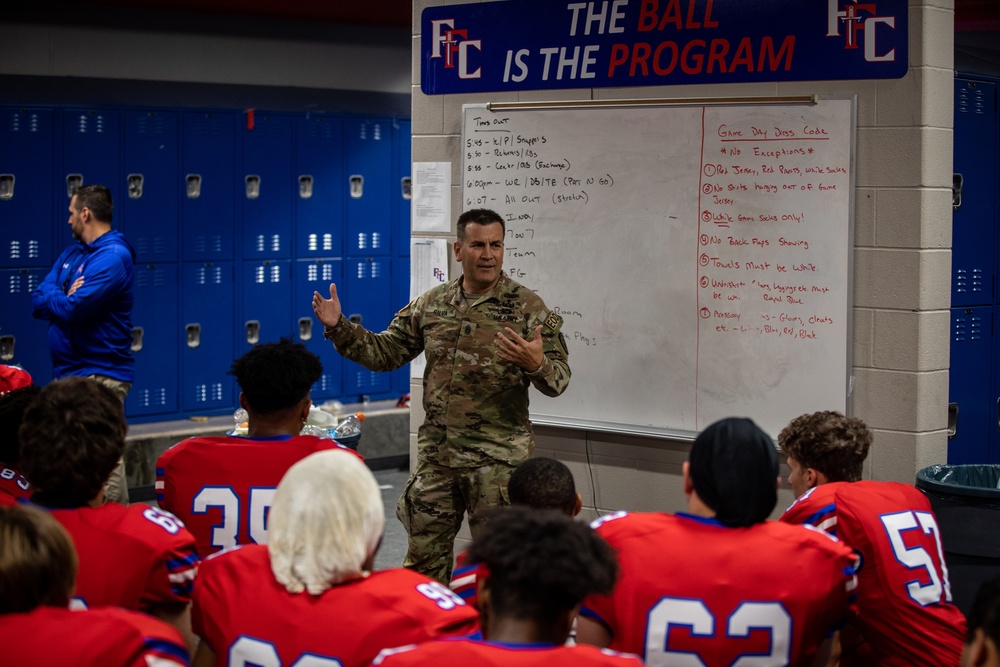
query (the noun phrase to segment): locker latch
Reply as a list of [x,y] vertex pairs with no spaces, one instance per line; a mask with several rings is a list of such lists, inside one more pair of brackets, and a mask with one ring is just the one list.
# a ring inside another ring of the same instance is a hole
[[299,335],[300,340],[305,341],[311,340],[312,336],[312,326],[313,322],[311,317],[305,317],[299,319],[298,323]]
[[248,344],[255,345],[260,341],[260,325],[259,321],[251,320],[246,323],[246,339]]
[[353,314],[348,317],[349,322],[356,324],[361,325],[363,318],[361,314]]
[[15,178],[13,174],[0,174],[0,200],[9,200],[13,198],[14,190],[14,184]]
[[67,198],[71,199],[79,188],[83,185],[83,175],[76,173],[74,174],[69,174],[66,176],[67,190]]
[[134,327],[132,330],[132,336],[131,351],[134,353],[141,351],[143,347],[143,341],[144,331],[143,327]]
[[303,199],[308,199],[312,197],[313,191],[313,177],[310,175],[300,175],[298,180],[299,186],[299,196]]
[[190,199],[200,198],[200,196],[202,177],[198,174],[188,174],[186,177],[186,196]]
[[957,434],[958,410],[959,412],[958,403],[953,403],[948,404],[948,415],[947,436],[949,440],[953,440]]
[[411,177],[408,176],[401,179],[401,195],[404,200],[412,200],[412,184]]
[[9,361],[13,359],[14,355],[15,341],[15,337],[10,335],[0,336],[0,360],[5,361]]
[[140,174],[129,174],[127,178],[127,187],[128,197],[131,199],[138,199],[142,198],[144,177]]
[[189,348],[196,348],[200,346],[200,324],[196,323],[191,324],[187,324],[185,328],[186,338],[186,343]]
[[952,196],[952,204],[953,210],[957,210],[961,207],[962,199],[962,192],[964,180],[963,175],[959,173],[953,173]]
[[260,175],[249,175],[245,177],[246,189],[246,197],[249,199],[258,199],[260,192]]
[[352,175],[350,178],[350,196],[353,198],[361,198],[363,195],[363,185],[364,177],[361,175]]

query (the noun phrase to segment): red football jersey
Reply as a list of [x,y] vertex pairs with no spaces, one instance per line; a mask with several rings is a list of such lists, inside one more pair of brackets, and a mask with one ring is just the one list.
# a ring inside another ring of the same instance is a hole
[[199,562],[193,538],[176,517],[159,509],[143,504],[123,506],[114,502],[102,506],[52,510],[51,514],[65,527],[73,539],[79,560],[79,570],[73,607],[94,607],[117,606],[134,610],[146,610],[151,605],[176,602],[187,603]]
[[680,514],[618,512],[593,522],[596,530],[617,551],[622,575],[611,596],[594,596],[585,601],[581,614],[599,621],[611,631],[610,649],[637,654],[651,667],[692,659],[692,653],[707,667],[727,667],[743,656],[754,656],[754,664],[809,665],[820,645],[849,616],[856,583],[852,550],[821,532],[769,521],[746,528],[727,528],[715,520]]
[[958,664],[964,643],[965,618],[952,603],[949,580],[936,519],[926,497],[912,486],[893,482],[860,481],[822,484],[805,493],[786,510],[782,517],[784,522],[808,524],[828,531],[859,552],[861,559],[856,619],[852,621],[878,658],[878,664],[891,666],[918,665],[934,666]]
[[79,667],[183,667],[189,664],[188,653],[180,634],[175,628],[144,614],[114,608],[77,611],[41,605],[30,612],[0,615],[0,645],[3,664],[37,667],[63,667],[70,664]]
[[443,636],[470,634],[478,630],[478,614],[445,586],[410,570],[392,569],[373,573],[365,578],[338,585],[315,597],[306,592],[291,594],[273,577],[266,545],[251,545],[218,554],[203,563],[195,585],[192,628],[213,649],[219,667],[231,664],[295,664],[303,654],[338,661],[342,667],[366,667],[384,648],[416,643]]
[[28,498],[31,493],[29,485],[26,479],[16,470],[6,465],[0,464],[0,506],[9,506],[15,504],[18,500]]
[[312,453],[330,449],[341,449],[363,458],[355,452],[331,440],[308,435],[261,439],[233,436],[213,436],[189,438],[170,448],[159,457],[156,467],[156,490],[158,505],[179,517],[195,537],[199,555],[203,558],[222,549],[240,544],[266,544],[268,528],[267,519],[275,489],[288,468]]
[[437,667],[443,665],[472,665],[483,667],[643,667],[638,657],[582,645],[573,646],[542,644],[518,644],[465,639],[446,640],[384,650],[372,664],[376,666],[395,667],[411,667],[420,666]]

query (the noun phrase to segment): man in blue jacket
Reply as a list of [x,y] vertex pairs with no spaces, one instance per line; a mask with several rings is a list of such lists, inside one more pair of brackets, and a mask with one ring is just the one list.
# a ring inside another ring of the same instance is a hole
[[[124,403],[134,378],[134,360],[131,353],[132,329],[134,251],[120,232],[112,229],[113,202],[109,189],[101,185],[87,185],[79,188],[70,201],[68,222],[77,241],[62,253],[49,273],[32,294],[33,316],[49,321],[48,337],[55,378],[77,375],[88,377],[111,388]],[[106,489],[106,498],[126,504],[128,500],[123,463],[120,462]]]

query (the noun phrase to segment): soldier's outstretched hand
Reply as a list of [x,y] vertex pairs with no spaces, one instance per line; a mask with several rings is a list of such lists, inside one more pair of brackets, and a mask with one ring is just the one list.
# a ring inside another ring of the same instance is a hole
[[334,327],[339,321],[342,311],[335,284],[331,282],[330,287],[330,298],[326,299],[317,291],[314,292],[312,303],[313,309],[318,320],[326,327]]

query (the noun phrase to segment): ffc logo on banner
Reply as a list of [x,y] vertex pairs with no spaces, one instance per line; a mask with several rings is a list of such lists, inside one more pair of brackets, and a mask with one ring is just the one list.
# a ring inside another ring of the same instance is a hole
[[425,95],[543,89],[845,79],[900,78],[908,69],[907,0],[595,0],[589,1],[509,0],[425,8],[421,22],[421,87]]

